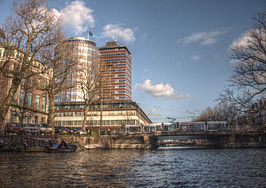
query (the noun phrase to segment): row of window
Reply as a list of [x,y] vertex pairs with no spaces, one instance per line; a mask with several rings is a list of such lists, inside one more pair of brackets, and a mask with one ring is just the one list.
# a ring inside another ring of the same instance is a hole
[[110,70],[109,72],[124,72],[128,69],[112,69],[114,70]]
[[[81,43],[90,44],[88,45],[96,46],[96,43],[94,41],[88,40],[74,39],[69,39],[68,42],[77,42],[80,47],[81,45]],[[87,45],[84,45],[85,48]]]
[[[47,82],[48,81],[44,80],[42,86],[41,84],[41,80],[42,79],[38,78],[36,79],[36,83],[35,82],[34,85],[36,84],[37,88],[38,87],[41,87],[46,88],[47,86]],[[33,85],[33,78],[31,77],[30,77],[27,82],[27,86],[30,87],[34,86]],[[26,80],[24,79],[21,80],[22,86],[25,86]]]
[[[31,123],[35,124],[42,123],[46,123],[45,121],[45,117],[40,117],[36,115],[35,116],[33,115],[34,116],[27,114],[26,113],[23,123]],[[22,112],[18,113],[16,111],[12,111],[11,109],[10,114],[10,121],[11,123],[22,122],[22,116],[23,116]]]
[[[105,109],[109,109],[126,108],[134,108],[136,107],[134,103],[133,104],[131,103],[111,103],[109,104],[103,104],[102,108]],[[75,109],[83,109],[84,107],[84,105],[78,105],[72,104],[74,105],[65,105],[59,106],[61,105],[56,105],[55,108],[56,110]],[[90,109],[95,109],[99,110],[100,108],[100,104],[91,104],[90,107]]]
[[[126,110],[128,111],[123,110],[125,111],[103,111],[102,114],[104,116],[134,116],[136,115],[136,111],[132,110]],[[84,116],[84,112],[56,112],[55,116],[58,117],[82,117]],[[100,116],[101,114],[101,112],[93,111],[95,112],[89,112],[88,117],[93,116]]]
[[[22,58],[23,56],[23,54],[18,52],[14,50],[8,50],[10,49],[4,50],[5,49],[0,49],[0,57],[11,57]],[[52,71],[50,69],[50,71],[46,68],[48,67],[46,67],[40,63],[36,61],[33,61],[32,64],[32,66],[39,69],[43,72],[45,72],[50,75],[52,75]],[[18,66],[14,66],[14,71],[17,67]]]
[[123,64],[121,63],[117,64],[112,64],[104,65],[105,67],[109,67],[122,66],[126,66],[126,64],[124,62]]
[[126,58],[119,58],[115,59],[107,59],[103,61],[108,62],[121,61],[126,61]]
[[[102,120],[102,125],[135,125],[136,121],[134,120]],[[58,126],[70,126],[77,125],[81,126],[83,121],[55,121],[55,125]],[[86,123],[86,125],[100,125],[100,121],[98,120],[88,120]]]
[[107,57],[118,56],[126,55],[126,53],[111,53],[107,54],[102,54],[99,56],[103,57]]
[[[19,103],[23,105],[26,101],[27,98],[27,105],[30,106],[35,106],[35,108],[40,109],[38,108],[42,107],[40,108],[45,111],[46,109],[46,96],[42,96],[42,97],[38,94],[35,95],[35,103],[33,103],[32,98],[33,100],[33,95],[31,91],[27,92],[27,97],[25,97],[25,90],[23,89],[21,89],[19,99]],[[16,102],[17,97],[17,93],[16,95],[15,93],[13,101]],[[48,101],[48,111],[49,109],[49,99]],[[41,106],[40,105],[40,99],[41,101]]]

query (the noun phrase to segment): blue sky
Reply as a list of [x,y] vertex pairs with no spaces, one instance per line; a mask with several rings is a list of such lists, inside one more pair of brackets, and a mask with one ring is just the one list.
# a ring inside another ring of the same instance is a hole
[[[266,0],[260,0],[185,0],[85,0],[81,1],[61,0],[49,0],[49,7],[54,9],[55,13],[64,17],[64,28],[68,37],[77,36],[88,37],[89,29],[94,35],[90,38],[96,41],[97,46],[104,46],[106,40],[117,39],[119,44],[127,45],[132,54],[132,88],[133,92],[132,99],[138,103],[154,122],[168,122],[167,117],[176,118],[177,121],[188,121],[206,107],[215,105],[215,101],[230,77],[233,66],[230,59],[231,54],[230,47],[233,42],[240,41],[244,34],[253,24],[252,17],[259,12],[266,10]],[[8,14],[13,1],[6,0],[0,0],[0,20],[2,23]]]

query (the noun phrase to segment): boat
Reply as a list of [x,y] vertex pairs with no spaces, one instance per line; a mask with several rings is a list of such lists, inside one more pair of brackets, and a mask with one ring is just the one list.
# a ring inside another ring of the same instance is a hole
[[45,148],[43,147],[29,147],[21,149],[21,152],[44,152],[45,150]]
[[46,150],[47,152],[54,153],[63,153],[72,152],[76,152],[77,148],[77,147],[66,143],[63,139],[62,142],[59,144],[53,144],[47,147]]

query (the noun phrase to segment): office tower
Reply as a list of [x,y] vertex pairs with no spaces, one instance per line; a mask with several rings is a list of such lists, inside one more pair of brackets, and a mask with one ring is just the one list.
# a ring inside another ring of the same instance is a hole
[[106,46],[99,47],[100,63],[100,68],[103,80],[103,97],[104,101],[113,100],[131,100],[131,54],[126,46],[118,45],[116,41],[106,42]]
[[[73,54],[77,58],[75,66],[72,72],[69,76],[66,82],[66,86],[72,84],[77,83],[76,86],[65,90],[58,95],[56,97],[55,102],[58,103],[79,102],[84,102],[82,90],[80,86],[80,82],[85,82],[88,77],[88,74],[91,74],[90,69],[91,71],[91,66],[94,64],[98,64],[98,50],[94,41],[86,39],[82,37],[73,37],[65,41],[65,49],[69,48],[73,49]],[[68,60],[66,59],[66,64]]]
[[[87,116],[86,128],[97,128],[101,127],[103,129],[120,129],[125,125],[131,125],[148,124],[152,122],[148,117],[135,102],[131,101],[131,58],[130,53],[126,46],[120,46],[115,42],[110,42],[105,45],[107,46],[96,48],[95,42],[84,38],[74,37],[66,41],[66,46],[74,47],[74,52],[78,54],[78,69],[73,72],[66,83],[69,84],[78,81],[86,81],[86,75],[90,69],[90,65],[93,63],[97,64],[100,71],[101,81],[100,94],[99,98],[104,100],[95,101],[90,105],[90,109]],[[84,117],[84,113],[85,103],[83,99],[83,94],[79,84],[75,87],[62,92],[56,99],[55,108],[56,113],[55,118],[55,126],[76,127],[81,127]],[[98,52],[100,56],[98,59]]]

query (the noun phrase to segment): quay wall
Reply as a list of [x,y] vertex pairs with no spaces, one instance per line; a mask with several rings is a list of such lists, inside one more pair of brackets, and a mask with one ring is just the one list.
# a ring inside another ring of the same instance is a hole
[[[62,139],[68,143],[74,143],[78,144],[81,148],[92,149],[155,149],[159,147],[163,143],[167,146],[167,140],[162,142],[159,135],[102,135],[98,137],[85,136],[73,135],[58,135],[53,137],[49,136],[44,137],[38,136],[12,135],[0,135],[0,136],[7,144],[8,150],[15,150],[16,148],[20,149],[24,147],[24,144],[26,141],[28,146],[46,146],[49,140],[55,143],[61,143]],[[229,134],[225,135],[201,135],[201,139],[199,136],[190,136],[188,140],[180,139],[181,141],[172,140],[168,143],[170,146],[174,144],[176,146],[180,145],[197,146],[202,146],[208,148],[239,148],[266,147],[266,134]],[[178,138],[180,136],[174,136]]]
[[158,147],[163,146],[161,147],[174,146],[194,146],[208,148],[259,148],[266,147],[266,134],[216,134],[210,135],[212,134],[207,134],[205,135],[193,135],[187,136],[189,135],[182,135],[174,136],[168,138],[164,136],[164,139],[158,139],[157,145]]

